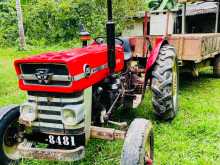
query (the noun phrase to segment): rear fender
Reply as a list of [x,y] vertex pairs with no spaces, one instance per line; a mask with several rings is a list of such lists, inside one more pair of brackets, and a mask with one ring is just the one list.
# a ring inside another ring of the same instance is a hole
[[0,108],[0,121],[10,112],[16,110],[18,110],[16,109],[20,107],[17,105],[11,105],[6,107]]
[[168,43],[168,40],[164,37],[158,37],[156,40],[155,45],[153,45],[153,48],[151,52],[149,53],[146,65],[146,74],[148,75],[152,73],[150,72],[154,65],[156,61],[159,54],[160,50],[163,45]]

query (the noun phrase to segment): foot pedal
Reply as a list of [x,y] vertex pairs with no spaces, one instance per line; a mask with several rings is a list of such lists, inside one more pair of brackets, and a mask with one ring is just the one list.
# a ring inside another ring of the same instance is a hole
[[120,122],[110,121],[110,120],[107,122],[113,125],[118,126],[120,129],[124,129],[128,127],[128,126],[127,122]]

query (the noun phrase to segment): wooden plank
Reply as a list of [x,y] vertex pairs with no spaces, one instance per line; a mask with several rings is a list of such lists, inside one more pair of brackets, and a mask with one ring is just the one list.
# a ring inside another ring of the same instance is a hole
[[144,42],[144,37],[131,37],[130,40],[130,44],[132,49],[132,53],[133,57],[143,57],[146,55],[142,52],[144,52],[144,46],[145,40]]
[[200,58],[201,54],[201,44],[200,40],[196,39],[192,39],[188,38],[190,39],[185,39],[183,44],[184,46],[182,57],[182,60],[191,60],[193,61],[199,58]]
[[[204,34],[176,34],[169,37],[169,41],[171,45],[173,45],[176,49],[177,55],[179,60],[191,61],[195,61],[196,62],[201,61],[205,59],[214,57],[216,55],[220,52],[220,33],[208,33]],[[153,36],[152,39],[153,46],[156,40],[157,36]]]
[[177,55],[179,60],[191,60],[193,61],[199,58],[200,58],[201,50],[201,44],[197,39],[191,38],[187,38],[187,39],[183,37],[178,37],[180,38],[173,38],[170,40],[170,44],[174,46],[176,49]]

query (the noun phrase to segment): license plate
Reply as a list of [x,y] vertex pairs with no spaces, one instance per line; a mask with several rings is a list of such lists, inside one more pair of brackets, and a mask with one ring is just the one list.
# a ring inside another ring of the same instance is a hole
[[64,146],[69,146],[73,147],[77,146],[75,144],[75,137],[73,136],[60,136],[52,135],[48,135],[48,138],[46,140],[49,144],[53,145]]

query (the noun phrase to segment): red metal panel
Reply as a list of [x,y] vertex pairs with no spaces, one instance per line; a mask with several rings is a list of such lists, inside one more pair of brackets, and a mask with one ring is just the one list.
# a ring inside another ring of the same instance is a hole
[[157,57],[158,57],[159,53],[161,47],[165,41],[165,38],[163,37],[159,37],[157,38],[156,39],[155,44],[152,46],[154,46],[152,51],[149,53],[146,66],[146,72],[148,72],[152,67],[156,61]]
[[[83,67],[86,63],[92,68],[98,67],[108,63],[107,50],[107,44],[92,44],[85,48],[80,48],[72,49],[67,51],[59,52],[53,52],[39,55],[18,60],[14,62],[18,77],[21,73],[19,65],[25,63],[40,63],[65,64],[67,67],[71,76],[74,76],[83,73]],[[55,92],[70,93],[83,90],[93,85],[107,77],[110,69],[106,68],[88,77],[77,81],[73,81],[73,83],[68,87],[49,86],[43,85],[29,85],[25,84],[23,80],[19,80],[19,85],[20,89],[30,91],[36,91]],[[116,65],[115,72],[119,72],[123,69],[124,65],[124,52],[122,46],[116,45]]]

